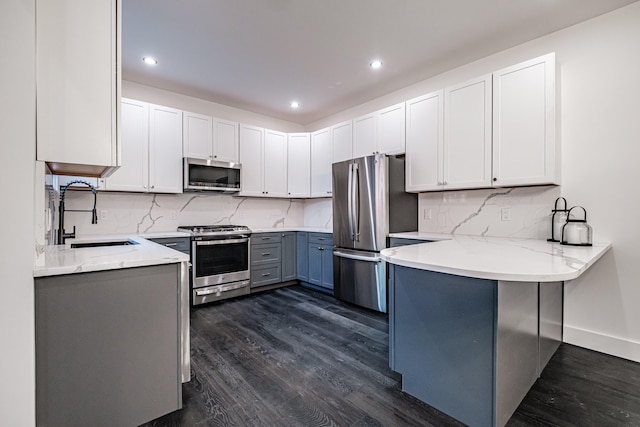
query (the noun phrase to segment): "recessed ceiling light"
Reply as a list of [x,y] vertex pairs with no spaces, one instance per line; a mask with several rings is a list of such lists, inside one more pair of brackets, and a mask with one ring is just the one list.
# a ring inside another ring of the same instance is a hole
[[297,101],[292,101],[290,104],[291,108],[296,109],[300,107],[300,103]]
[[155,58],[148,56],[146,56],[142,58],[143,62],[148,65],[156,65],[158,64],[158,60]]
[[374,69],[378,69],[382,67],[383,63],[381,60],[377,59],[372,61],[371,61],[369,65],[370,65],[370,68]]

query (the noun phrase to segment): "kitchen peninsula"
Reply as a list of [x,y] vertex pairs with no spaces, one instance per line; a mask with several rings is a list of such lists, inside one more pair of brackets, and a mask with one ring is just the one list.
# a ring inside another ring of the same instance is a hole
[[182,407],[182,381],[189,381],[188,255],[137,236],[105,236],[100,238],[68,240],[67,245],[47,246],[39,253],[35,269],[36,389],[36,420],[38,425],[98,425],[107,420],[114,425],[139,425]]
[[[415,239],[418,244],[386,249],[380,253],[389,264],[389,301],[390,367],[402,375],[402,390],[467,424],[477,426],[502,426],[507,422],[562,341],[564,281],[575,279],[583,273],[611,248],[610,243],[597,243],[590,247],[571,247],[539,240],[482,237],[478,236],[447,236],[416,233],[397,233],[392,238]],[[439,241],[423,244],[420,240]]]

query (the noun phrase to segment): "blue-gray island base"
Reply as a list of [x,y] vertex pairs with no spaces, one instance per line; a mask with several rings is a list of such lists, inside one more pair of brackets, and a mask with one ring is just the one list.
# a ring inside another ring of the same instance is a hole
[[502,426],[507,422],[562,341],[562,314],[563,282],[513,282],[471,278],[389,264],[389,301],[390,367],[402,375],[402,390],[471,426]]

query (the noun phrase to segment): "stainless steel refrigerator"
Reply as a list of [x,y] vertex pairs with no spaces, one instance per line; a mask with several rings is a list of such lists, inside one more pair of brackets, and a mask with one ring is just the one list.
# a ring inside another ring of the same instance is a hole
[[333,256],[334,278],[334,295],[338,298],[361,306],[387,313],[387,284],[386,263],[381,260],[379,251],[386,248],[388,233],[411,231],[417,231],[417,194],[405,193],[405,181],[404,158],[377,154],[342,162],[334,163],[332,167],[333,213],[333,229],[334,249]]

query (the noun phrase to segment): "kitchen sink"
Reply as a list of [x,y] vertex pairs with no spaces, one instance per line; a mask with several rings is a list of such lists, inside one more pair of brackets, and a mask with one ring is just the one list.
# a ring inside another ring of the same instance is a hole
[[138,245],[139,243],[132,240],[129,239],[125,240],[105,241],[85,242],[71,243],[70,246],[72,249],[79,248],[108,247],[113,246]]

